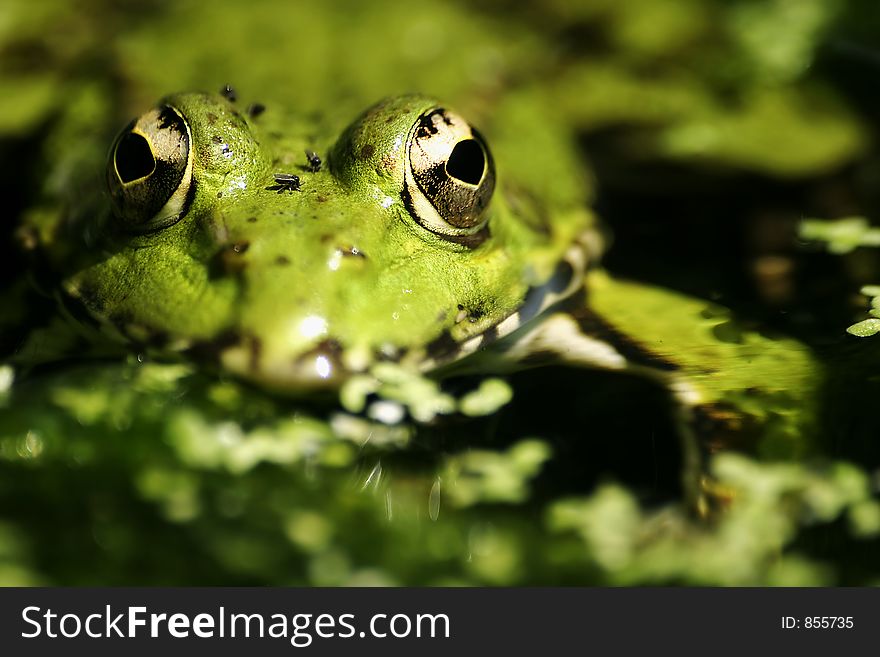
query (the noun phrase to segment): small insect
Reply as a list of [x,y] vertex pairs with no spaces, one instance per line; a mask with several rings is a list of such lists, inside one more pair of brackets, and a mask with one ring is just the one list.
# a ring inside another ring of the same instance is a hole
[[267,190],[276,191],[280,194],[284,191],[292,192],[300,190],[300,177],[294,174],[284,173],[276,173],[273,175],[275,184],[266,187]]
[[258,117],[265,111],[266,107],[261,103],[253,103],[247,107],[246,111],[249,117],[254,118]]
[[306,149],[305,153],[308,163],[308,170],[312,172],[316,172],[320,171],[322,165],[322,161],[320,157],[316,152]]
[[234,88],[228,84],[226,84],[221,88],[219,93],[231,102],[236,102],[238,95]]

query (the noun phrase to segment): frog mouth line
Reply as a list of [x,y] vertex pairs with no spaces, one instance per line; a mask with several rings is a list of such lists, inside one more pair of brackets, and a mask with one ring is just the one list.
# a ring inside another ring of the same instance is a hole
[[578,240],[567,250],[549,278],[543,283],[528,289],[519,308],[496,324],[488,328],[478,335],[463,341],[456,341],[448,330],[426,346],[426,355],[421,370],[426,371],[445,365],[469,355],[512,333],[543,313],[549,308],[574,295],[583,286],[583,278],[591,261],[593,246],[584,240]]

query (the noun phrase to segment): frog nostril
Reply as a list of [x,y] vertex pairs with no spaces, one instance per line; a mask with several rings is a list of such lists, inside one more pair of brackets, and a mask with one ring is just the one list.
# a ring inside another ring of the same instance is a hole
[[128,132],[120,140],[115,153],[115,159],[116,169],[121,181],[126,184],[150,175],[156,169],[156,163],[148,142],[144,136],[133,132]]
[[476,185],[480,183],[486,166],[486,159],[481,146],[475,139],[467,139],[457,143],[453,149],[446,163],[446,171],[448,175],[471,185]]

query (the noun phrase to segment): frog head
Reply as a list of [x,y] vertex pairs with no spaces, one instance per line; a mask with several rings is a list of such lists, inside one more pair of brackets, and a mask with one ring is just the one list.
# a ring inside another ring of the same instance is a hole
[[459,113],[431,98],[412,95],[387,99],[370,108],[343,130],[317,119],[251,109],[246,116],[223,96],[187,93],[170,96],[129,124],[115,140],[105,168],[111,208],[97,223],[104,251],[98,262],[70,276],[64,287],[108,330],[137,345],[192,353],[213,358],[225,369],[269,387],[286,390],[330,386],[380,360],[396,360],[418,367],[448,360],[522,321],[524,309],[533,315],[547,298],[548,284],[558,291],[576,279],[584,258],[571,265],[573,223],[554,230],[540,218],[551,210],[503,193],[503,173],[497,170],[488,142]]

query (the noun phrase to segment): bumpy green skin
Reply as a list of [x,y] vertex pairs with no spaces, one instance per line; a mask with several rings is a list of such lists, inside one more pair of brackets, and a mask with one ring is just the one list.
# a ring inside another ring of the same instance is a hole
[[[194,160],[195,198],[184,216],[175,225],[145,234],[124,234],[111,214],[102,218],[111,254],[106,259],[68,278],[64,287],[102,321],[136,342],[215,352],[224,367],[268,387],[295,390],[337,382],[353,371],[361,371],[383,355],[418,365],[426,346],[447,334],[455,343],[484,332],[518,309],[528,289],[546,282],[575,236],[590,227],[587,211],[564,213],[545,224],[551,208],[522,207],[513,212],[505,194],[497,193],[489,209],[489,236],[477,246],[464,245],[436,235],[413,220],[402,196],[408,142],[417,118],[439,102],[419,96],[397,97],[371,108],[344,132],[273,112],[248,120],[224,97],[181,93],[163,100],[183,113],[190,127]],[[294,172],[302,178],[300,190],[275,192],[273,172]],[[305,149],[321,153],[328,162],[318,173],[306,170]]]
[[615,331],[627,336],[648,354],[675,367],[667,375],[673,386],[682,384],[680,391],[708,427],[705,431],[712,449],[721,449],[733,445],[753,449],[768,458],[801,458],[813,451],[812,439],[817,418],[816,397],[821,379],[819,367],[809,350],[797,341],[783,336],[769,334],[743,324],[725,308],[671,291],[613,279],[602,272],[589,275],[588,300],[590,308],[604,318]]

